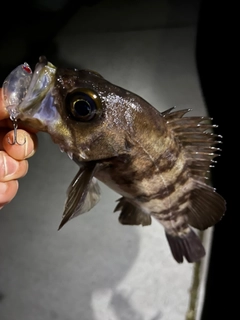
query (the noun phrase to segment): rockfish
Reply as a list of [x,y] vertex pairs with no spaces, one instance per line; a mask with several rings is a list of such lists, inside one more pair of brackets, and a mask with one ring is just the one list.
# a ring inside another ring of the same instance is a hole
[[101,181],[121,195],[114,211],[120,211],[119,222],[125,225],[150,225],[153,216],[164,227],[167,239],[173,256],[178,263],[183,262],[184,256],[188,262],[199,261],[206,253],[199,238],[191,227],[203,230],[216,224],[222,217],[225,211],[225,201],[206,180],[209,170],[220,150],[216,145],[220,142],[221,137],[214,134],[211,119],[207,117],[184,116],[190,109],[180,110],[169,109],[161,113],[141,97],[109,82],[96,72],[89,70],[84,70],[57,68],[41,56],[33,74],[27,62],[19,66],[8,76],[3,85],[3,99],[13,121],[18,120],[37,130],[49,133],[55,143],[79,165],[79,170],[69,187],[62,220],[59,229],[69,220],[90,210],[99,201],[100,191],[97,180]]

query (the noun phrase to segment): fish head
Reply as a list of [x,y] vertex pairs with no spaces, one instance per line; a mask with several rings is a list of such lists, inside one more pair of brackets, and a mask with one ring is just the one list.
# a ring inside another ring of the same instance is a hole
[[[60,145],[61,149],[73,155],[80,161],[90,161],[111,158],[128,152],[129,148],[129,140],[134,136],[140,137],[143,133],[142,127],[145,120],[145,126],[151,126],[157,112],[154,108],[150,108],[142,98],[109,82],[96,72],[89,70],[82,70],[57,68],[47,61],[45,57],[41,57],[39,62],[36,66],[30,83],[26,91],[26,95],[15,109],[8,107],[11,115],[11,109],[16,118],[21,120],[25,125],[34,128],[35,130],[48,132],[51,136],[54,142]],[[149,121],[149,116],[152,121]]]

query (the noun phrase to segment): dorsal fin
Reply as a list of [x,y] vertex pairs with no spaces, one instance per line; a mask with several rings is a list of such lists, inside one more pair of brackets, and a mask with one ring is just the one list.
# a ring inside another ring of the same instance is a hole
[[162,112],[161,113],[162,116],[164,116],[171,113],[171,111],[175,109],[177,107],[174,107],[176,106],[172,107]]
[[211,124],[212,119],[208,117],[200,117],[196,116],[190,117],[182,117],[188,112],[192,109],[187,109],[171,112],[170,108],[166,112],[162,113],[163,116],[166,120],[168,127],[173,131],[180,142],[184,148],[184,152],[190,168],[192,176],[197,180],[204,182],[209,172],[209,167],[212,167],[216,161],[212,160],[219,155],[220,148],[215,147],[215,145],[221,143],[221,136],[213,133],[213,128],[218,126]]

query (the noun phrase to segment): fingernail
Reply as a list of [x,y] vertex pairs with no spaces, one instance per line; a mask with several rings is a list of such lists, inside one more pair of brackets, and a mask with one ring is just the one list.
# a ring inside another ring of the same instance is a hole
[[25,135],[24,139],[26,140],[23,140],[24,146],[24,157],[27,157],[29,153],[28,147],[29,147],[28,139],[27,139]]
[[24,148],[24,158],[28,157],[30,152],[32,151],[30,150],[29,149],[29,142],[28,138],[24,132],[24,135],[21,131],[19,132],[18,130],[17,140],[20,146],[22,145]]
[[12,158],[8,156],[5,156],[4,154],[3,158],[4,162],[5,176],[6,177],[11,175],[15,173],[17,170],[19,166],[19,165],[18,161],[17,161]]
[[24,143],[24,158],[27,158],[32,157],[30,156],[34,154],[34,151],[31,143],[28,142],[30,142],[29,140],[29,136],[25,135],[22,135],[21,138],[22,143]]

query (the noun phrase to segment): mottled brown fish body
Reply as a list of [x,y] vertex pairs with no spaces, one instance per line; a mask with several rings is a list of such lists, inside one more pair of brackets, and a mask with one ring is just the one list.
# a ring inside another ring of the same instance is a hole
[[151,215],[163,225],[173,256],[177,262],[182,262],[184,257],[190,262],[197,261],[203,257],[205,252],[201,242],[190,226],[203,230],[217,223],[225,213],[225,201],[212,187],[206,184],[206,178],[210,166],[220,150],[216,146],[220,137],[213,134],[211,120],[206,117],[184,117],[189,110],[173,111],[173,108],[161,113],[139,96],[109,82],[95,72],[87,70],[79,70],[57,69],[44,58],[40,58],[25,99],[19,106],[17,112],[19,119],[38,130],[48,132],[52,138],[80,167],[67,192],[67,199],[60,228],[71,219],[90,210],[99,201],[100,191],[97,182],[97,178],[123,196],[118,201],[115,211],[120,211],[119,221],[123,224],[144,226],[151,224]]
[[[161,124],[161,128],[155,128],[151,125],[152,130],[148,131],[146,127],[141,132],[141,136],[136,144],[134,137],[129,138],[129,154],[121,159],[115,159],[101,172],[97,173],[97,178],[125,197],[127,201],[139,208],[144,213],[154,216],[164,227],[167,233],[174,236],[183,236],[189,231],[186,207],[187,209],[190,194],[193,187],[193,182],[189,175],[187,163],[181,146],[173,134],[169,129],[165,120],[161,115],[158,115],[157,124]],[[143,140],[140,144],[139,140]]]

